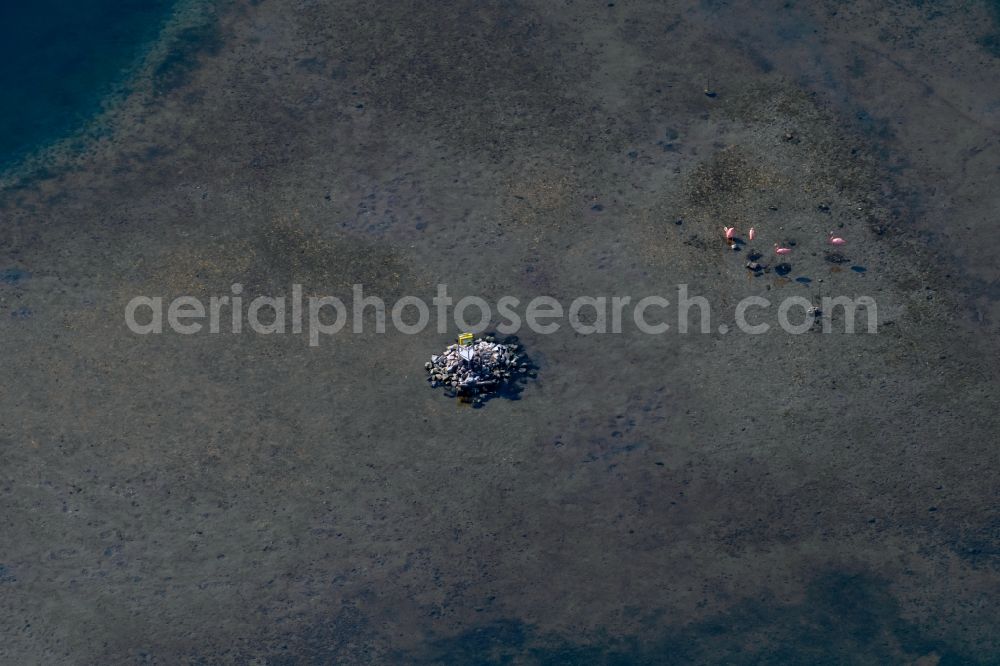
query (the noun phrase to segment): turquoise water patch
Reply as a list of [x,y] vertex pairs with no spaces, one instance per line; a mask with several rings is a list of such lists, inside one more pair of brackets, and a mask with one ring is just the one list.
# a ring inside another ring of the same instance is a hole
[[145,46],[155,39],[175,4],[175,0],[34,0],[30,2],[0,2],[0,165],[7,165],[39,146],[59,138],[77,129],[100,108],[102,98],[113,91],[128,70],[142,54]]
[[27,271],[11,268],[9,269],[0,270],[0,283],[15,285],[31,276]]

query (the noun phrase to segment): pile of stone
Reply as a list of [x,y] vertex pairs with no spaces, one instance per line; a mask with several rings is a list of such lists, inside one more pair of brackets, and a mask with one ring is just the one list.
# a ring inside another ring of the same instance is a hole
[[450,395],[477,399],[497,392],[514,383],[517,379],[536,375],[530,363],[516,342],[499,343],[492,337],[478,338],[466,345],[452,343],[441,355],[433,355],[425,367],[428,372],[428,380],[432,387],[443,386]]

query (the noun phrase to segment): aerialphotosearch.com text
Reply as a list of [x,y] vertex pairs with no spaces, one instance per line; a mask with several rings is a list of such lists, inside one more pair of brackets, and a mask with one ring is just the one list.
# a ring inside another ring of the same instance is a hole
[[441,283],[429,304],[418,296],[404,296],[389,305],[377,295],[366,294],[363,285],[355,283],[349,303],[334,295],[304,297],[301,284],[292,284],[291,295],[244,297],[242,284],[235,283],[228,294],[210,296],[207,300],[191,296],[166,297],[139,295],[129,301],[125,309],[125,323],[134,334],[240,334],[246,332],[262,335],[306,334],[310,346],[318,346],[323,338],[343,332],[350,322],[350,332],[360,334],[370,330],[384,334],[389,326],[402,334],[417,335],[433,323],[439,334],[456,331],[477,333],[492,329],[503,335],[517,334],[524,327],[535,333],[548,336],[566,328],[583,335],[621,333],[630,326],[644,334],[728,333],[734,329],[747,335],[761,335],[776,329],[797,336],[818,327],[825,333],[833,332],[833,314],[839,313],[837,330],[853,335],[858,314],[865,314],[865,333],[877,333],[877,305],[872,297],[825,296],[816,303],[802,296],[786,296],[775,302],[756,294],[742,299],[733,307],[727,323],[713,324],[712,307],[706,297],[690,294],[687,284],[679,284],[671,299],[663,295],[578,296],[567,303],[547,295],[526,299],[503,295],[492,304],[480,296],[465,296],[455,301]]

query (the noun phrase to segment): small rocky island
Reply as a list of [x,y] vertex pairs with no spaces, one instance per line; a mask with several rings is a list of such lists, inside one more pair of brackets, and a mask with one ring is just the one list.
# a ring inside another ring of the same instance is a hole
[[536,369],[514,336],[500,343],[491,335],[476,339],[472,334],[462,334],[456,344],[449,345],[440,355],[432,355],[431,360],[424,365],[429,374],[427,380],[433,388],[444,387],[446,397],[456,397],[479,408],[490,397],[501,396],[516,400],[526,380],[537,376]]

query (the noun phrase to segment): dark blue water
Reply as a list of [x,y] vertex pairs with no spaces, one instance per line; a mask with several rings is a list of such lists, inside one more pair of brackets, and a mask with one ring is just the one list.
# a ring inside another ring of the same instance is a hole
[[35,147],[59,138],[78,128],[99,109],[103,98],[121,84],[128,69],[138,61],[144,49],[158,34],[175,2],[170,0],[0,0],[0,165],[8,165]]

